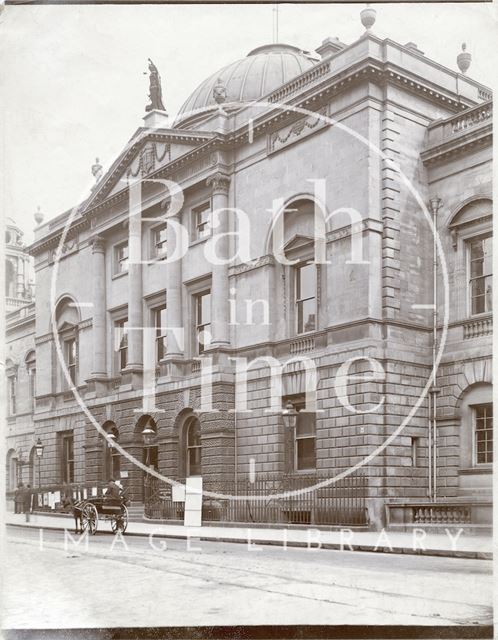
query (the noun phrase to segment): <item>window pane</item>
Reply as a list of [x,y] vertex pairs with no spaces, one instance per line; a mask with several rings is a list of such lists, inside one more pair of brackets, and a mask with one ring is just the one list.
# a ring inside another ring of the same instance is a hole
[[315,330],[316,326],[315,314],[316,310],[315,299],[305,300],[298,303],[297,312],[298,310],[298,333],[301,333]]
[[305,439],[300,439],[296,441],[297,451],[297,470],[314,469],[315,467],[315,438],[307,438]]
[[474,407],[475,433],[475,462],[478,464],[489,464],[493,462],[493,408],[491,403]]
[[210,323],[210,310],[211,312],[210,293],[200,296],[200,320],[199,324],[203,324],[204,325]]
[[316,417],[315,413],[311,412],[300,411],[297,416],[296,429],[296,435],[297,437],[315,434],[315,425]]
[[188,450],[188,469],[189,475],[201,475],[201,449],[197,447]]
[[198,421],[194,420],[189,427],[188,430],[187,442],[188,446],[200,446],[200,430]]
[[483,259],[484,254],[484,244],[482,239],[478,239],[471,242],[471,261]]
[[165,224],[159,227],[154,229],[153,232],[154,252],[156,257],[166,257],[167,243],[167,225]]
[[316,295],[316,265],[312,263],[298,268],[297,287],[297,299],[299,300],[305,298],[314,298]]
[[165,306],[155,310],[154,315],[154,322],[156,330],[156,359],[161,360],[165,355],[167,351],[167,331],[166,308]]
[[194,220],[195,232],[197,239],[210,235],[211,231],[209,223],[210,222],[211,208],[208,202],[193,210],[194,216]]

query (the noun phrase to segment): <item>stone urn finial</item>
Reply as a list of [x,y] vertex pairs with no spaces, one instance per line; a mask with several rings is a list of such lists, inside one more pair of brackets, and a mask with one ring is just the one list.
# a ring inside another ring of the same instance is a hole
[[367,32],[369,32],[374,24],[376,19],[376,10],[367,4],[365,8],[361,11],[360,15],[361,21]]
[[459,69],[462,74],[465,74],[470,66],[471,60],[472,58],[470,53],[466,51],[466,43],[462,43],[462,52],[458,54],[457,59],[457,64]]
[[216,103],[220,105],[226,101],[227,96],[227,92],[226,87],[221,78],[218,78],[217,82],[213,89],[213,97]]
[[103,166],[100,164],[98,156],[95,162],[92,166],[91,170],[96,182],[98,182],[101,178],[103,174]]
[[44,219],[44,216],[42,212],[41,211],[41,207],[39,206],[38,205],[37,210],[34,215],[34,218],[37,226],[40,226],[42,223]]

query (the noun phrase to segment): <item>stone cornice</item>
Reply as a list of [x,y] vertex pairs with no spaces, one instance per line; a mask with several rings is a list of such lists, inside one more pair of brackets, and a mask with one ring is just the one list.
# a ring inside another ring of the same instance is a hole
[[54,337],[52,332],[51,332],[37,336],[35,336],[35,344],[36,346],[49,342],[53,341]]
[[422,152],[421,157],[423,163],[429,165],[444,162],[450,159],[468,151],[473,148],[478,148],[492,145],[492,123],[490,122],[484,126],[469,131],[463,135],[459,135],[449,139]]
[[[61,239],[65,226],[56,230],[50,234],[31,244],[28,249],[28,253],[33,256],[35,256],[48,250],[57,247]],[[71,240],[80,232],[90,228],[90,220],[78,218],[76,221],[72,222],[65,237],[65,240]]]
[[[244,144],[248,141],[250,135],[258,136],[275,126],[280,127],[304,116],[290,111],[284,111],[271,103],[282,101],[314,112],[333,97],[360,82],[369,81],[381,84],[392,83],[456,112],[473,105],[471,101],[439,87],[413,73],[372,57],[365,57],[358,62],[334,74],[330,66],[330,60],[326,60],[266,97],[269,111],[254,119],[250,132],[247,123],[242,124],[235,132],[226,134],[193,132],[183,129],[150,132],[142,129],[130,146],[116,161],[109,171],[105,180],[84,205],[84,220],[77,223],[84,225],[104,208],[126,197],[127,187],[111,197],[107,197],[118,174],[120,175],[140,146],[150,140],[169,142],[199,143],[197,147],[148,175],[148,179],[166,177],[175,179],[177,173],[202,158],[209,157],[214,152]],[[60,229],[30,246],[30,253],[34,255],[57,242],[61,234]],[[240,109],[234,117],[239,116],[251,108],[250,104]],[[294,83],[300,79],[303,85],[293,89]],[[308,75],[313,70],[318,71],[323,68],[327,71]]]
[[[195,144],[199,146],[167,164],[169,168],[193,153],[196,155],[198,148],[204,149],[209,142],[216,138],[216,134],[210,133],[189,132],[188,130],[171,130],[166,133],[152,132],[146,129],[140,129],[138,137],[132,143],[117,159],[111,167],[102,183],[89,200],[85,206],[87,213],[94,210],[104,203],[108,194],[114,185],[117,177],[118,179],[141,147],[150,141],[171,143],[176,142],[182,144]],[[156,177],[161,173],[164,167],[147,175],[148,179]],[[122,191],[126,191],[125,187]]]
[[[280,100],[290,105],[306,109],[314,112],[325,102],[335,95],[362,81],[371,81],[380,84],[392,83],[438,104],[446,106],[458,113],[464,109],[473,106],[472,102],[443,89],[412,73],[407,72],[391,63],[384,63],[374,58],[368,57],[340,72],[334,75],[323,75],[319,82],[302,87],[303,91],[295,93],[291,90],[294,80],[287,84],[291,87],[288,94],[283,94]],[[254,118],[252,125],[252,135],[261,135],[267,127],[274,126],[277,122],[280,127],[302,117],[306,114],[284,111],[277,106],[268,113],[263,114],[258,118]],[[244,124],[231,134],[227,135],[227,141],[234,144],[240,144],[246,142],[249,136],[248,125]],[[239,115],[245,110],[251,109],[249,105],[240,110]],[[288,85],[284,86],[276,91],[281,92]],[[265,98],[269,100],[273,94]]]

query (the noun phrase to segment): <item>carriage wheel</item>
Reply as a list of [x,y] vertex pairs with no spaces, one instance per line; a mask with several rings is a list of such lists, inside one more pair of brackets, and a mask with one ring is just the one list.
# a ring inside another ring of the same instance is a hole
[[113,533],[121,532],[123,534],[125,533],[128,523],[128,511],[125,505],[123,505],[121,514],[118,515],[112,518],[111,522],[111,526]]
[[83,507],[81,517],[82,527],[84,531],[88,531],[92,536],[96,533],[98,526],[98,513],[96,507],[92,504],[87,504]]

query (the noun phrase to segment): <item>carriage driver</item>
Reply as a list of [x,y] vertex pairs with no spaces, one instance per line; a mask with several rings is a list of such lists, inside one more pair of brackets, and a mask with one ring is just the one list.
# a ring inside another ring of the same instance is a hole
[[114,479],[115,478],[110,478],[107,488],[105,492],[104,497],[111,500],[120,500],[121,496],[121,492],[120,488]]

